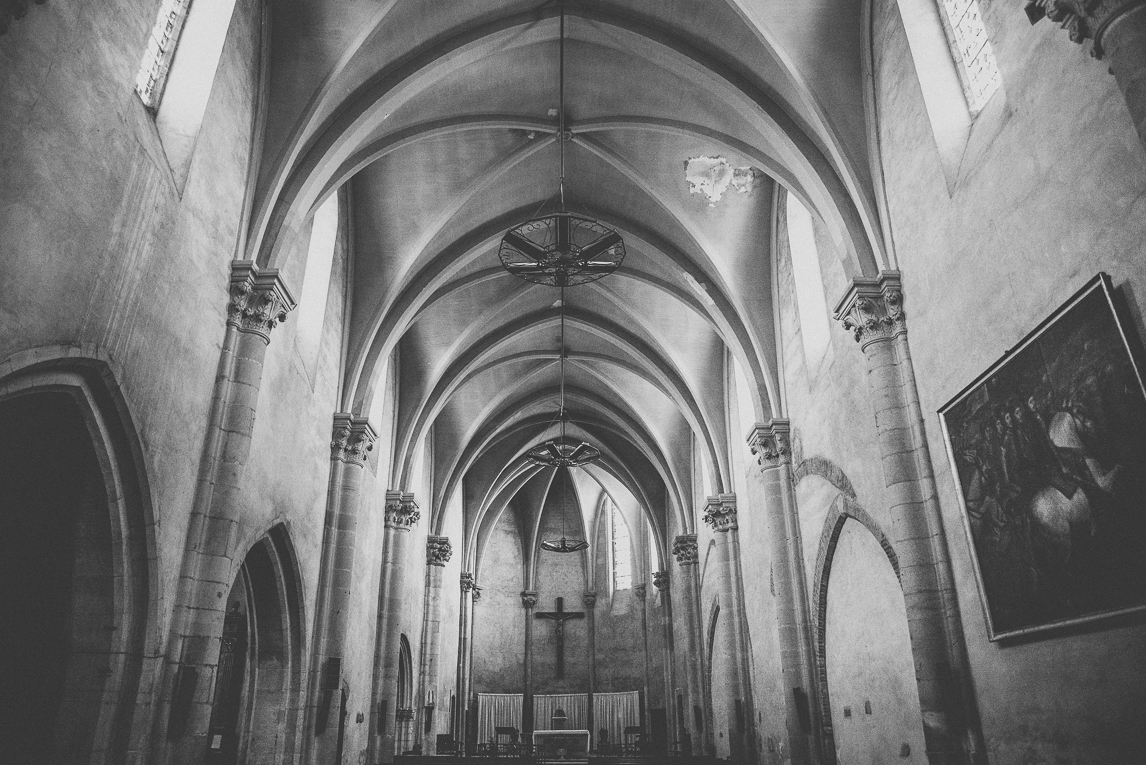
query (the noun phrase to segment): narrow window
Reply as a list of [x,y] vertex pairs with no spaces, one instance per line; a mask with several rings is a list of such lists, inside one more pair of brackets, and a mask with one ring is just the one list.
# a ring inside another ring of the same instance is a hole
[[623,517],[615,505],[611,505],[612,550],[613,554],[613,577],[614,591],[630,589],[632,580],[631,567],[631,545],[629,529]]
[[813,372],[826,351],[830,337],[830,330],[818,254],[815,239],[812,215],[797,198],[790,194],[787,197],[787,228],[801,333],[809,373]]
[[296,346],[307,370],[312,374],[317,360],[325,316],[338,229],[339,211],[336,191],[314,213],[298,311],[297,322]]
[[978,113],[1000,86],[1001,79],[996,60],[986,32],[977,0],[940,0],[945,12],[947,34],[960,70],[962,84],[970,112],[973,116]]
[[135,89],[146,107],[153,110],[158,108],[176,47],[192,0],[163,0],[156,23],[149,37],[140,70],[137,77]]
[[145,106],[155,114],[156,126],[178,189],[182,192],[187,178],[190,162],[211,92],[235,5],[235,0],[169,0],[163,0],[155,26],[149,38],[136,83],[136,90]]

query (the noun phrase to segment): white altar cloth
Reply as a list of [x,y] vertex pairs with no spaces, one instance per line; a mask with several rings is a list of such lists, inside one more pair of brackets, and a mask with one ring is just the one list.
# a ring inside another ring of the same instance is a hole
[[590,734],[588,730],[535,730],[532,735],[532,742],[536,751],[552,756],[572,755],[588,753],[589,749]]

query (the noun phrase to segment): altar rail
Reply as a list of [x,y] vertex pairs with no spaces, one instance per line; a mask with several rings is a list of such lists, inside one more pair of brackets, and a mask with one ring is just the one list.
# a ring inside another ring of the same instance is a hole
[[[548,761],[544,758],[532,755],[523,755],[498,752],[466,757],[455,755],[397,755],[394,762],[399,765],[478,765],[482,763],[496,763],[500,765],[536,765]],[[583,758],[579,762],[587,762],[591,765],[656,765],[667,762],[677,765],[728,765],[732,760],[721,760],[715,757],[691,755],[629,754],[613,754],[605,755],[590,753],[587,758]]]

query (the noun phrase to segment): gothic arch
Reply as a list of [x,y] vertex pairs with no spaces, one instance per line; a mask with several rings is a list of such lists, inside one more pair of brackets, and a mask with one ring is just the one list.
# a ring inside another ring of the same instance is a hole
[[844,495],[852,500],[856,500],[856,493],[850,481],[842,469],[832,461],[820,456],[812,456],[799,462],[794,471],[794,479],[797,484],[806,477],[813,475],[821,477],[830,483]]
[[[212,718],[212,734],[234,735],[234,761],[254,764],[295,762],[302,745],[304,698],[304,639],[301,578],[295,552],[285,523],[275,523],[249,547],[234,575],[224,629],[224,647],[220,659]],[[235,704],[233,709],[221,709],[227,705],[224,671],[227,666],[238,670],[230,680]],[[234,715],[231,721],[217,720],[225,714]],[[225,732],[223,723],[234,725]]]
[[872,517],[852,498],[841,493],[834,501],[825,520],[818,549],[813,590],[814,649],[815,675],[819,693],[825,761],[834,764],[836,755],[834,732],[832,724],[829,691],[827,679],[826,648],[827,644],[826,627],[828,581],[835,552],[839,537],[848,519],[855,520],[872,534],[886,554],[897,579],[901,579],[898,558],[889,540]]
[[[0,409],[20,406],[58,412],[69,409],[78,429],[86,433],[96,473],[92,491],[97,505],[88,512],[76,509],[76,535],[84,534],[82,543],[89,554],[76,554],[72,577],[95,586],[100,594],[84,598],[85,627],[73,619],[73,643],[66,656],[67,685],[59,697],[59,718],[69,717],[69,734],[75,734],[77,718],[92,724],[73,744],[84,748],[84,759],[91,762],[120,762],[144,744],[154,710],[147,689],[160,667],[154,657],[160,655],[158,571],[152,498],[138,435],[108,355],[96,346],[49,346],[21,351],[0,363]],[[62,433],[33,433],[32,437],[59,439]],[[89,531],[78,527],[85,519],[96,525]]]

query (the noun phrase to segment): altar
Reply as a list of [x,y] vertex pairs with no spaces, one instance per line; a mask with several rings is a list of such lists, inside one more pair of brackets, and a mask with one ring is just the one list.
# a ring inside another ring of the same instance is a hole
[[589,751],[590,735],[589,730],[537,730],[532,733],[532,743],[536,754],[548,757],[578,759],[583,760]]

